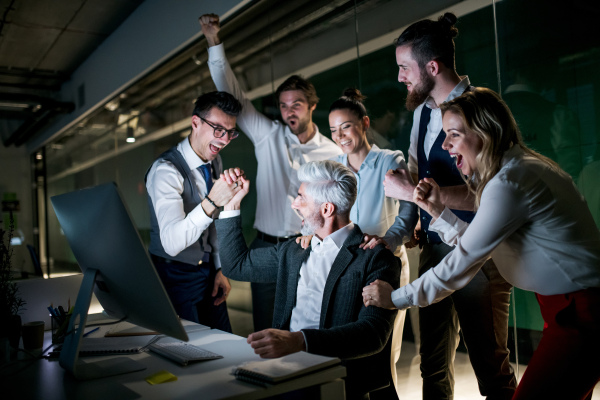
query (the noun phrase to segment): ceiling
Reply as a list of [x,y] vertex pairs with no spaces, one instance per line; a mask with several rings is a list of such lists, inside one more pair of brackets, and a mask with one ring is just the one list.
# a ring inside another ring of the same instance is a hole
[[[0,0],[0,136],[4,146],[21,146],[36,137],[55,117],[73,110],[75,104],[58,101],[61,86],[87,57],[141,4],[143,0],[79,0],[59,1],[37,0]],[[275,69],[278,76],[286,76],[293,72],[288,66],[315,64],[323,58],[355,45],[355,15],[366,16],[374,12],[387,13],[389,22],[382,17],[361,25],[361,41],[366,41],[437,10],[444,5],[460,2],[454,0],[253,0],[224,21],[220,36],[226,41],[229,61],[245,89],[256,88],[271,80]],[[97,105],[94,111],[77,122],[75,126],[54,139],[50,151],[57,151],[54,156],[64,158],[65,164],[54,162],[57,169],[73,164],[73,157],[84,159],[92,152],[96,154],[108,151],[113,144],[112,132],[126,137],[127,119],[147,119],[154,130],[177,120],[177,115],[183,110],[182,119],[191,103],[201,93],[214,88],[206,63],[206,40],[200,38],[154,70],[141,77],[111,102]],[[152,130],[136,128],[136,134]]]
[[61,86],[81,63],[141,4],[144,0],[80,0],[58,1],[36,0],[0,0],[0,136],[5,146],[13,145],[20,146],[59,114],[72,111],[75,105],[57,100]]

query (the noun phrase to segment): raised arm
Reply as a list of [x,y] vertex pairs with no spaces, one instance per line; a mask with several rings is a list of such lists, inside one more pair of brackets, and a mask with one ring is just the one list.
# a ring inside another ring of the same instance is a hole
[[257,111],[251,101],[246,96],[233,72],[225,55],[224,48],[219,37],[220,25],[218,16],[214,14],[205,14],[199,18],[202,31],[207,40],[209,46],[208,51],[208,66],[214,83],[218,90],[232,94],[243,106],[241,114],[237,118],[237,124],[256,146],[260,141],[269,137],[278,124]]

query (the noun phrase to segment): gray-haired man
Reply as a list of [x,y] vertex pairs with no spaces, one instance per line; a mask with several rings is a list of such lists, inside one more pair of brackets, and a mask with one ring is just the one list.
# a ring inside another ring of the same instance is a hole
[[313,353],[341,358],[347,368],[346,392],[349,397],[361,398],[369,392],[389,385],[389,343],[396,311],[363,307],[361,288],[378,278],[391,282],[399,282],[399,270],[398,259],[382,245],[370,250],[359,249],[363,235],[359,227],[350,221],[349,214],[357,193],[356,177],[348,168],[334,161],[318,161],[304,164],[297,173],[301,184],[292,206],[303,218],[302,234],[314,234],[310,248],[304,250],[296,241],[288,241],[269,248],[248,249],[242,234],[239,212],[241,200],[249,191],[249,182],[244,176],[239,179],[242,188],[225,207],[216,223],[224,274],[235,280],[277,283],[273,328],[253,333],[247,338],[256,353],[265,358],[277,357],[303,350]]

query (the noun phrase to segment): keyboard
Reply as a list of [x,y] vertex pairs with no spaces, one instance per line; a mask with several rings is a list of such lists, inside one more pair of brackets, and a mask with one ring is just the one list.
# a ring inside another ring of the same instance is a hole
[[185,366],[192,361],[210,360],[223,358],[223,356],[209,351],[197,346],[183,342],[157,342],[149,346],[149,349],[154,352],[181,364]]

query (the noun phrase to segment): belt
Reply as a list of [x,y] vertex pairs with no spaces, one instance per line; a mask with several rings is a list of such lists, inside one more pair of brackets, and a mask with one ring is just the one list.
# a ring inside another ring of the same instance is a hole
[[[197,264],[189,264],[181,261],[170,259],[165,258],[154,254],[150,253],[151,257],[154,258],[160,262],[168,264],[179,265],[195,265]],[[198,261],[198,265],[201,265],[207,263],[211,260],[210,253],[205,252],[202,259]]]
[[257,231],[257,238],[269,243],[274,244],[287,241],[287,240],[294,239],[300,236],[300,234],[293,235],[289,236],[272,236],[258,230]]

